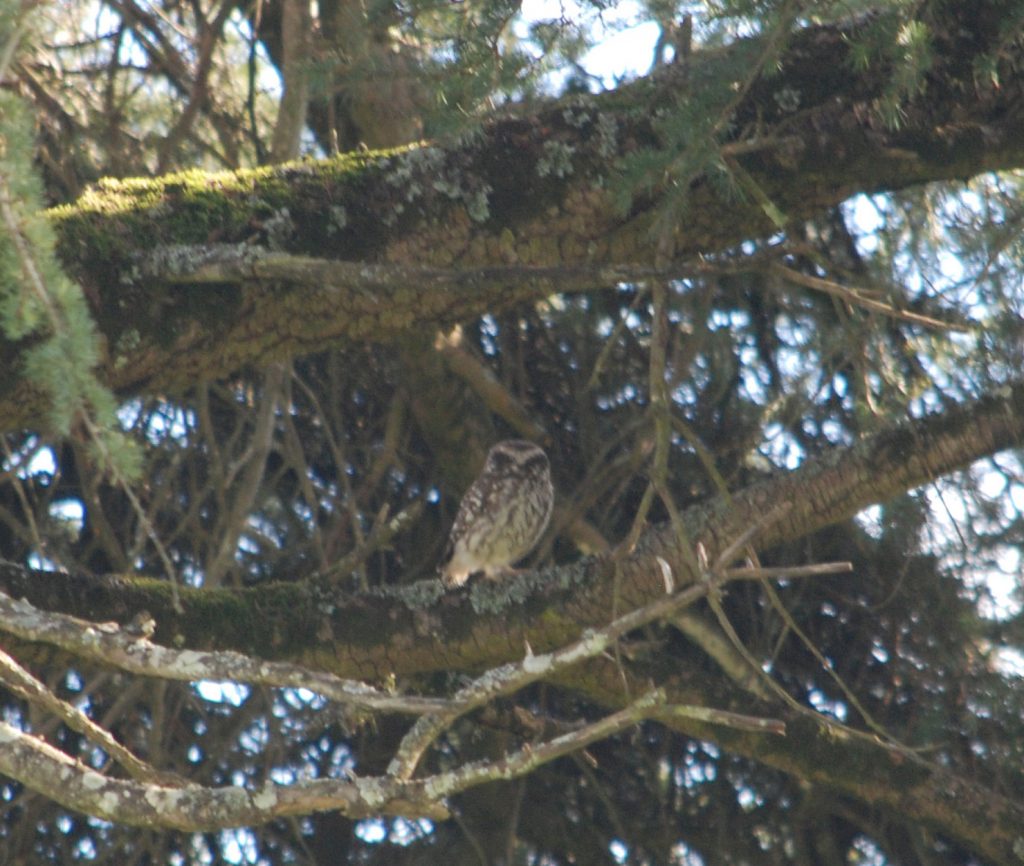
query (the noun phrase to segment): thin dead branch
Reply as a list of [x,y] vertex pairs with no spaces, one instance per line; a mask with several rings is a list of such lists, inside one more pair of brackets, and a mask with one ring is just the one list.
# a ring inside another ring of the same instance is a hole
[[769,270],[780,277],[807,288],[827,294],[853,306],[857,306],[888,317],[924,326],[929,328],[968,333],[974,329],[970,326],[960,323],[936,319],[932,317],[906,310],[902,310],[868,296],[868,290],[846,287],[832,281],[801,273],[778,263],[774,263],[769,266]]
[[359,682],[285,663],[258,660],[233,651],[210,652],[180,651],[154,644],[146,636],[153,626],[151,621],[122,627],[114,623],[96,623],[61,614],[42,611],[25,601],[0,593],[0,630],[26,640],[37,641],[60,647],[79,656],[130,672],[179,681],[209,680],[242,682],[285,688],[305,688],[352,707],[407,714],[444,711],[451,705],[445,700],[385,693]]

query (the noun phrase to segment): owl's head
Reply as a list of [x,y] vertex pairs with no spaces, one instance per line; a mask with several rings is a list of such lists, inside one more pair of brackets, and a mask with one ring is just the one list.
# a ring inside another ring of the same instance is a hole
[[532,475],[550,472],[548,457],[542,449],[528,440],[511,439],[499,442],[490,449],[486,461],[484,471],[497,473],[501,475],[509,474]]

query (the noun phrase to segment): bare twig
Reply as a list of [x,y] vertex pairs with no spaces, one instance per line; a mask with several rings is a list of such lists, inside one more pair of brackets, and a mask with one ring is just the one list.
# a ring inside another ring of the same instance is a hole
[[879,736],[898,748],[909,751],[909,748],[899,741],[882,725],[878,723],[808,635],[799,626],[785,607],[771,584],[765,583],[764,588],[773,607],[780,615],[788,628],[793,632],[809,651],[821,667],[837,685],[843,693],[846,699],[861,717],[866,725]]
[[762,700],[769,700],[773,694],[762,681],[761,677],[750,668],[743,656],[739,654],[717,624],[695,611],[684,610],[676,613],[667,619],[669,623],[714,660],[727,677],[744,690]]
[[69,727],[85,736],[88,740],[102,749],[134,778],[144,781],[169,783],[173,781],[170,775],[160,773],[115,740],[109,732],[91,720],[80,710],[56,696],[40,681],[4,651],[0,649],[0,681],[15,694],[57,716]]
[[502,384],[490,369],[476,358],[463,344],[461,328],[457,328],[447,334],[439,333],[434,345],[450,371],[466,383],[483,401],[491,412],[504,419],[523,437],[540,442],[549,440],[548,432],[535,420],[521,401]]
[[852,563],[848,561],[820,563],[802,566],[762,567],[745,567],[727,570],[726,574],[732,579],[784,579],[850,572],[854,569]]
[[216,551],[204,569],[204,586],[215,587],[221,585],[229,570],[234,564],[240,538],[247,527],[247,522],[260,490],[266,471],[266,462],[274,440],[275,426],[286,377],[290,371],[290,365],[275,363],[270,365],[265,374],[252,437],[247,448],[228,469],[226,483],[222,489],[232,492],[231,504],[220,517],[220,524],[217,535],[220,539]]
[[[402,779],[411,778],[422,756],[431,743],[458,718],[498,696],[510,694],[535,681],[549,677],[556,672],[603,653],[621,637],[638,627],[669,616],[709,595],[718,584],[735,580],[762,579],[763,575],[758,569],[740,569],[721,573],[714,582],[708,581],[692,584],[675,594],[663,597],[650,604],[621,616],[603,628],[587,630],[580,640],[550,653],[535,655],[528,652],[523,661],[507,664],[489,671],[453,696],[451,706],[444,712],[421,717],[404,737],[388,769],[389,775]],[[661,557],[652,557],[651,566],[661,571],[669,567]],[[836,563],[832,570],[848,570],[849,563]],[[822,565],[815,573],[827,573]],[[785,576],[799,576],[788,571]]]
[[297,665],[258,660],[233,651],[207,652],[173,650],[151,642],[145,634],[153,628],[151,621],[136,628],[123,628],[113,623],[95,623],[62,614],[41,611],[27,602],[0,593],[0,630],[22,638],[58,646],[79,656],[114,666],[126,671],[180,681],[210,680],[244,682],[279,687],[305,688],[347,705],[370,710],[408,714],[445,711],[452,705],[446,700],[388,694],[357,681],[346,680],[324,672],[312,671]]
[[669,705],[658,710],[652,715],[656,718],[667,720],[683,717],[707,723],[720,725],[740,730],[784,735],[786,731],[785,725],[782,721],[770,718],[756,717],[701,706],[687,705]]
[[773,508],[754,522],[751,526],[735,539],[730,542],[720,554],[712,570],[716,573],[720,572],[727,568],[736,558],[742,554],[743,550],[763,528],[778,522],[792,507],[792,503],[784,502]]
[[105,469],[110,472],[114,479],[122,489],[142,527],[153,544],[171,588],[172,603],[176,611],[182,611],[178,589],[178,577],[168,552],[160,539],[152,522],[144,509],[129,480],[123,473],[108,448],[99,426],[88,411],[83,408],[79,413],[79,417],[90,436],[94,446],[102,458]]
[[539,745],[528,745],[500,761],[495,762],[485,761],[468,764],[453,771],[437,775],[423,781],[429,789],[445,796],[488,781],[511,778],[527,774],[539,766],[562,756],[579,750],[592,743],[613,735],[652,715],[654,710],[664,703],[665,693],[660,689],[655,689],[640,697],[622,710],[604,717],[573,732],[562,735]]
[[584,391],[589,392],[595,388],[607,364],[611,354],[630,322],[630,318],[647,295],[647,287],[644,283],[637,286],[634,297],[627,309],[616,323],[612,331],[605,340],[601,350],[592,367],[591,372],[584,387]]
[[832,281],[801,273],[778,263],[774,263],[769,266],[770,270],[783,278],[802,286],[833,296],[849,304],[867,309],[892,318],[910,322],[931,328],[962,332],[971,332],[972,327],[960,323],[945,321],[909,311],[899,309],[868,296],[865,290],[846,287]]
[[[22,483],[21,474],[30,460],[16,462],[6,437],[0,436],[0,444],[10,470],[4,474],[6,480],[10,482],[21,506],[24,515],[25,529],[29,538],[41,555],[51,560],[59,566],[64,567],[56,551],[50,550],[39,531],[34,512]],[[36,453],[43,447],[41,442],[32,452]]]
[[337,581],[353,572],[375,552],[387,547],[393,538],[418,520],[425,507],[426,497],[421,497],[393,517],[389,515],[387,503],[381,506],[368,533],[357,546],[323,571],[319,577],[330,582]]

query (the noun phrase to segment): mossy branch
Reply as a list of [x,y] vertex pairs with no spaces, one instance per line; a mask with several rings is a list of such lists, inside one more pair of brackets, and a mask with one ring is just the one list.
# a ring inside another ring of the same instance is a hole
[[[219,174],[191,172],[159,178],[104,182],[73,205],[50,213],[62,261],[96,302],[95,315],[108,352],[99,379],[121,395],[174,390],[237,370],[249,363],[313,351],[340,340],[381,340],[413,328],[449,323],[572,287],[572,269],[649,266],[656,260],[657,225],[670,234],[674,262],[683,264],[778,230],[763,201],[794,222],[815,216],[860,191],[877,192],[1024,165],[1024,45],[999,45],[1000,85],[975,80],[970,59],[992,55],[991,33],[971,31],[964,20],[945,39],[925,83],[904,106],[899,129],[887,128],[870,108],[891,86],[887,69],[842,64],[857,36],[856,25],[829,24],[805,29],[790,38],[777,62],[779,73],[753,82],[732,108],[728,157],[760,191],[760,197],[736,198],[705,177],[694,178],[682,212],[673,211],[671,191],[656,185],[623,213],[611,193],[627,160],[640,150],[679,147],[661,136],[650,118],[679,109],[680,90],[688,85],[671,66],[610,93],[545,106],[531,115],[493,120],[462,139],[388,152],[348,155],[325,161]],[[0,384],[0,429],[39,424],[48,403],[23,379]],[[759,49],[741,40],[727,50],[689,58],[690,79],[722,75]],[[550,269],[548,275],[507,273],[504,283],[442,274],[445,269],[470,275],[495,266]],[[321,281],[329,269],[317,259],[347,263],[362,278],[345,291]],[[255,270],[219,262],[207,249],[214,243],[252,258]],[[372,277],[374,268],[405,268],[409,281],[390,285]],[[560,172],[549,170],[553,149],[566,156]],[[438,269],[437,279],[421,286],[424,269]],[[23,356],[26,347],[8,343],[8,356]],[[608,284],[600,279],[577,288],[587,292]]]

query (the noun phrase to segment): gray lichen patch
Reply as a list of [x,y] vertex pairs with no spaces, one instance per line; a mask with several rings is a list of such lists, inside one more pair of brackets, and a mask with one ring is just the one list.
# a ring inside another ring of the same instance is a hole
[[461,204],[474,222],[485,222],[490,216],[489,197],[492,186],[471,169],[469,154],[463,150],[446,151],[434,146],[422,146],[408,149],[389,158],[386,177],[387,184],[399,192],[406,204],[427,201],[433,192],[452,202]]
[[542,157],[538,160],[536,168],[540,177],[553,176],[559,178],[565,178],[573,172],[572,158],[576,151],[574,146],[555,140],[549,140],[542,145]]

